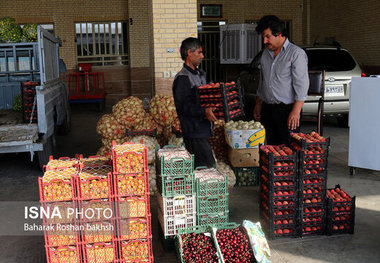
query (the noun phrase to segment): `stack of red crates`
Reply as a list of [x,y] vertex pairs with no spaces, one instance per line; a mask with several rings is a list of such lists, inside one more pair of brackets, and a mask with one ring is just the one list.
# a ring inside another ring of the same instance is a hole
[[117,228],[116,238],[118,249],[118,262],[153,262],[151,222],[149,184],[149,180],[147,158],[147,150],[144,144],[137,144],[127,143],[122,145],[118,145],[114,144],[112,150],[113,172],[112,174],[114,187],[114,194],[116,212],[116,216],[115,220]]
[[327,178],[327,166],[328,156],[329,138],[324,138],[313,132],[309,133],[311,134],[293,133],[291,139],[291,145],[294,149],[299,151],[299,193],[300,215],[300,226],[299,231],[302,236],[318,235],[325,234],[326,218],[326,200]]
[[230,83],[213,83],[200,86],[197,89],[200,103],[204,108],[211,107],[215,108],[214,115],[219,119],[223,119],[227,122],[236,118],[244,116],[243,103],[243,99],[241,88],[239,83],[232,82]]
[[298,185],[297,176],[297,154],[288,147],[283,145],[277,146],[266,146],[262,145],[260,148],[260,165],[261,169],[260,176],[260,216],[263,227],[266,231],[269,238],[271,239],[283,237],[293,237],[297,236],[298,230],[298,196],[297,189]]
[[53,160],[51,156],[48,165],[44,167],[44,176],[39,178],[39,189],[41,206],[46,210],[49,208],[58,207],[63,218],[50,218],[44,217],[43,222],[44,226],[52,225],[52,229],[44,231],[46,254],[48,263],[59,262],[82,262],[80,235],[77,229],[65,229],[66,226],[78,226],[79,223],[76,219],[74,215],[70,216],[66,213],[68,208],[76,209],[77,205],[75,181],[75,178],[79,172],[78,163],[78,159],[62,158],[58,160]]
[[342,190],[338,184],[335,188],[327,190],[327,227],[326,232],[328,235],[345,234],[354,234],[355,210],[355,204],[356,196],[352,197]]
[[80,233],[83,256],[83,262],[111,262],[117,260],[118,251],[115,236],[116,232],[115,215],[113,200],[112,167],[110,161],[104,157],[91,156],[93,157],[85,158],[80,157],[78,165],[80,170],[75,179],[77,194],[78,205],[79,211],[85,212],[84,216],[79,216]]
[[[36,90],[36,86],[38,86],[40,82],[36,82],[28,81],[30,82],[22,83],[22,102],[23,122],[25,123],[29,123],[31,119],[33,123],[37,123],[37,103],[35,103]],[[33,104],[34,106],[34,112],[33,109]]]

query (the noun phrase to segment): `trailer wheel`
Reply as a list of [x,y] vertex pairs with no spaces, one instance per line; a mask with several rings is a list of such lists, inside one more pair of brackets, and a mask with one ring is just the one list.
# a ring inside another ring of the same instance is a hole
[[66,116],[62,124],[63,125],[57,126],[57,133],[60,135],[66,135],[70,132],[71,128],[71,112],[70,105],[68,105],[68,108]]
[[43,146],[43,151],[39,151],[38,154],[38,164],[41,171],[43,170],[43,166],[47,164],[51,155],[54,155],[54,136],[50,136],[46,141]]

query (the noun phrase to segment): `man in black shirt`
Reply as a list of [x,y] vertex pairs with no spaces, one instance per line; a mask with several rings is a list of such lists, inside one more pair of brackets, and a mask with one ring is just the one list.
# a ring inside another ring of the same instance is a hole
[[215,161],[209,141],[209,137],[213,136],[213,122],[217,120],[213,112],[214,108],[202,108],[198,99],[196,91],[197,87],[206,84],[206,76],[204,71],[198,68],[204,57],[203,52],[203,44],[198,38],[187,38],[182,42],[180,50],[182,60],[184,60],[184,64],[182,69],[176,76],[173,83],[173,94],[177,112],[181,125],[185,146],[188,151],[194,155],[195,167],[202,166],[206,166],[211,167],[215,166]]

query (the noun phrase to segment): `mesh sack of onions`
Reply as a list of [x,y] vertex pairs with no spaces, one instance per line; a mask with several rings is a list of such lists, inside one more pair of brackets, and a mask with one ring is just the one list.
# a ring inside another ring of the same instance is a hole
[[149,110],[151,115],[156,122],[162,126],[171,126],[174,122],[174,121],[177,117],[176,109],[175,106],[173,96],[169,95],[157,95],[151,99],[150,104]]
[[150,195],[155,195],[156,191],[157,193],[156,176],[156,169],[154,164],[150,165],[148,165],[149,173],[149,183]]
[[176,145],[174,146],[180,147],[184,144],[183,139],[184,138],[180,137],[178,138],[176,135],[172,135],[169,140],[168,143],[170,145]]
[[106,146],[102,145],[104,146],[101,146],[97,152],[96,156],[97,155],[98,156],[102,156],[109,157],[110,155],[110,148],[109,150]]
[[96,130],[101,136],[106,138],[113,139],[121,138],[125,137],[125,130],[123,126],[117,120],[112,114],[104,114],[99,120],[97,124]]
[[216,167],[217,170],[224,175],[227,175],[228,177],[228,187],[230,188],[234,187],[235,183],[236,183],[236,179],[235,174],[231,167],[227,164],[224,162],[220,160],[217,160]]
[[157,138],[146,136],[134,136],[136,137],[132,137],[130,141],[136,143],[140,143],[141,139],[145,140],[144,141],[145,146],[146,145],[148,153],[148,164],[151,164],[155,162],[155,147],[158,143],[159,142],[155,139]]
[[225,121],[223,120],[219,120],[215,122],[214,123],[214,136],[210,138],[210,143],[213,150],[217,159],[227,163],[229,163],[228,158],[228,146],[225,137],[225,133],[224,129]]
[[133,130],[134,127],[140,123],[144,122],[145,113],[146,113],[143,106],[143,101],[136,97],[130,96],[120,101],[116,104],[113,106],[112,111],[114,116],[117,120],[120,123],[125,127],[131,130]]

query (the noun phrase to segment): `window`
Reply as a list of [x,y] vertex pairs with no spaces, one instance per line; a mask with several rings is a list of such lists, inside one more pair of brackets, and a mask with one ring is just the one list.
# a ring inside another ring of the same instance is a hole
[[347,51],[339,49],[319,49],[305,49],[308,56],[308,65],[310,70],[316,70],[337,71],[348,71],[352,70],[356,67],[356,63],[352,57]]
[[128,44],[127,37],[128,35],[126,22],[107,22],[101,23],[98,22],[94,23],[75,23],[76,33],[77,59],[77,63],[90,63],[94,66],[123,65],[128,65]]

